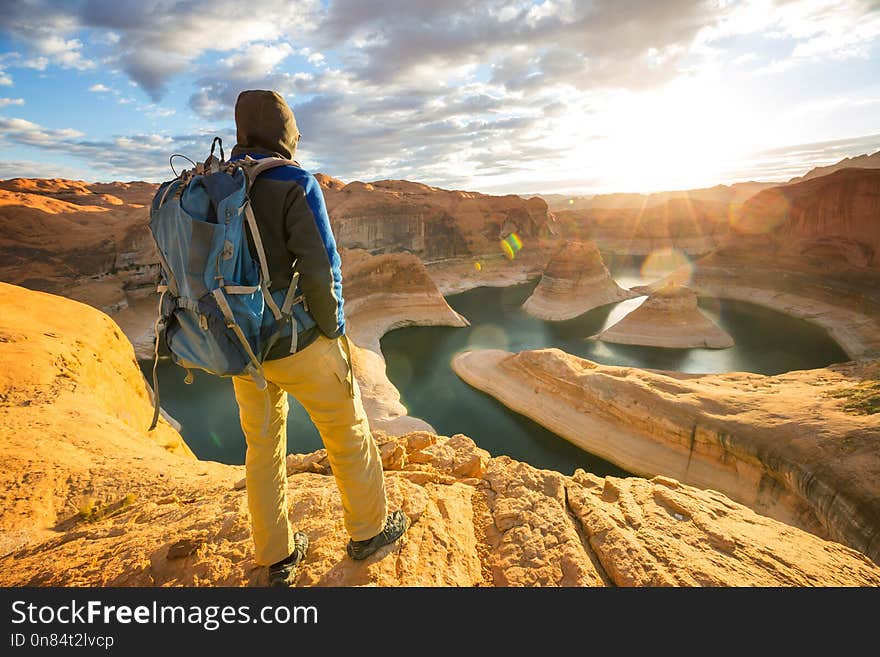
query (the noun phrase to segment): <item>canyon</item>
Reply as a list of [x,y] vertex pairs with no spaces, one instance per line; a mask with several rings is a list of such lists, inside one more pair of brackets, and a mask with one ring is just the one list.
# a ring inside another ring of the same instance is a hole
[[[288,456],[291,518],[313,538],[314,552],[300,577],[299,585],[879,585],[880,537],[877,388],[880,347],[880,170],[846,168],[779,186],[756,184],[713,188],[691,198],[672,193],[553,212],[543,200],[445,190],[407,181],[351,182],[318,174],[341,251],[354,369],[381,453],[392,501],[417,519],[406,542],[363,566],[345,559],[339,500],[323,453]],[[252,563],[241,467],[196,460],[169,420],[147,434],[150,394],[135,360],[152,352],[157,257],[145,225],[153,184],[14,179],[0,183],[0,400],[2,452],[10,464],[0,483],[6,513],[0,527],[0,581],[7,584],[259,585],[264,574]],[[409,416],[387,374],[378,339],[401,326],[466,326],[443,296],[483,285],[502,287],[540,277],[525,311],[558,322],[596,307],[648,293],[649,300],[603,336],[644,340],[652,332],[655,346],[723,346],[727,343],[696,305],[696,296],[743,299],[822,325],[855,362],[771,377],[752,374],[691,375],[598,365],[553,349],[522,352],[477,351],[460,355],[452,365],[461,378],[574,443],[645,478],[598,477],[580,470],[571,477],[484,452],[466,435],[441,436],[424,420]],[[663,282],[627,291],[612,280],[602,258],[673,250],[700,256],[670,279],[688,287],[670,294]],[[515,232],[524,246],[512,259],[502,253],[498,241]]]
[[762,191],[744,204],[733,223],[732,232],[716,251],[697,261],[692,271],[691,285],[702,295],[744,300],[778,309],[822,326],[853,359],[880,357],[880,221],[880,169],[843,169],[828,175]]

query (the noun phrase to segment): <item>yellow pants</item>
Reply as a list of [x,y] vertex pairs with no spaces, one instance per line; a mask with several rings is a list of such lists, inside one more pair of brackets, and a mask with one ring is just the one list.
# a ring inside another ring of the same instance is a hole
[[239,407],[241,425],[246,438],[246,482],[256,561],[259,565],[269,565],[285,558],[294,550],[286,496],[287,392],[302,404],[321,435],[341,497],[345,527],[353,540],[366,540],[382,531],[386,517],[386,496],[380,455],[371,434],[357,384],[353,379],[348,358],[341,342],[348,338],[330,339],[322,335],[301,351],[286,357],[264,362],[267,389],[261,391],[249,377],[233,377],[234,390]]

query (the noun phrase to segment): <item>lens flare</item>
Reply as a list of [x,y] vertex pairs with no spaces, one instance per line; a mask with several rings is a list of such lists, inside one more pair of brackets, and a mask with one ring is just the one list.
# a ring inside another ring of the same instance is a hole
[[663,249],[654,251],[646,257],[641,267],[641,273],[642,277],[652,282],[666,278],[671,283],[678,285],[685,285],[690,282],[693,271],[693,264],[689,257],[678,249]]
[[503,239],[501,240],[500,245],[502,250],[507,257],[512,260],[521,249],[523,245],[520,238],[516,232],[512,232]]
[[771,189],[766,190],[739,207],[732,205],[729,214],[729,222],[733,230],[740,234],[747,235],[758,235],[770,233],[781,224],[787,220],[791,209],[791,203],[782,191]]

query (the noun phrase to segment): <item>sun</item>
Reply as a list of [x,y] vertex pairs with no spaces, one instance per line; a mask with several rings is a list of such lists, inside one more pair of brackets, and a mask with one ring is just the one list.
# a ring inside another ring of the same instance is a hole
[[736,103],[717,93],[717,89],[691,81],[677,81],[662,89],[628,95],[617,104],[607,121],[607,137],[603,141],[601,152],[592,151],[589,157],[600,159],[602,176],[614,190],[646,192],[712,186],[724,181],[754,145],[755,137],[747,119],[738,112]]

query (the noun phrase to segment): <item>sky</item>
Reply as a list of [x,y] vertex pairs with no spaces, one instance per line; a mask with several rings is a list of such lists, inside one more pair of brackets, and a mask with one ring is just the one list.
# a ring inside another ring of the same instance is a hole
[[0,176],[66,177],[91,181],[171,179],[168,158],[173,152],[204,160],[214,134],[230,148],[235,142],[233,110],[237,94],[244,89],[275,89],[292,105],[303,136],[296,156],[305,168],[345,180],[411,179],[442,187],[497,193],[595,193],[692,188],[748,180],[781,181],[846,157],[880,150],[880,0],[459,0],[19,0],[3,3],[0,29]]

